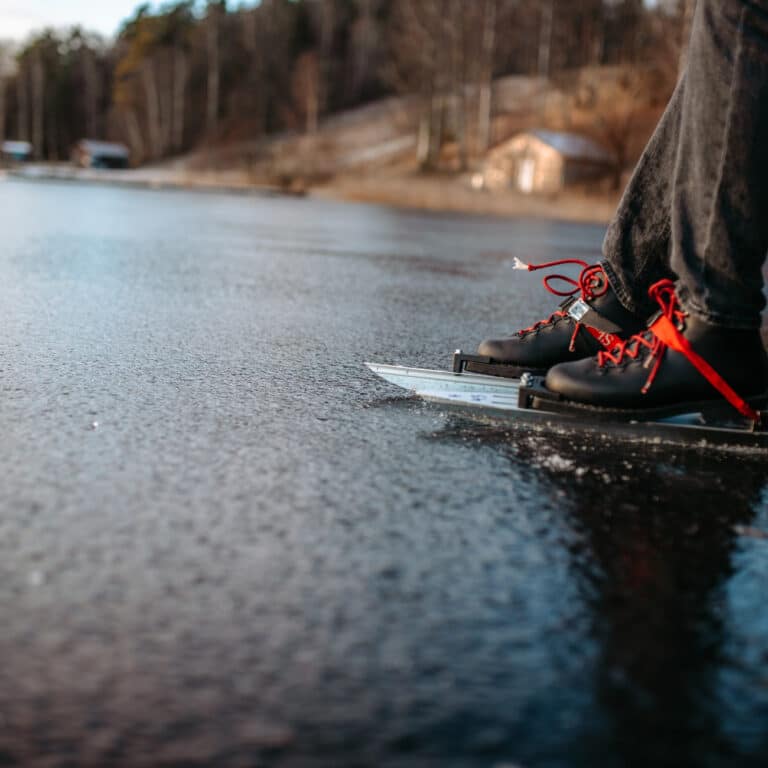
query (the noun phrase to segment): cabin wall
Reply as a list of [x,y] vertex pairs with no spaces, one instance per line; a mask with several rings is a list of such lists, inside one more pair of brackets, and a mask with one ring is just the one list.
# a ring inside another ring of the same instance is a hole
[[489,156],[484,175],[486,187],[490,189],[505,189],[512,188],[525,193],[552,193],[561,188],[563,183],[563,158],[557,151],[534,136],[523,134],[511,140]]
[[535,163],[534,183],[530,189],[523,189],[518,185],[519,190],[526,192],[544,194],[557,192],[563,185],[563,170],[564,164],[562,156],[555,150],[547,145],[537,141],[534,150],[530,156]]
[[569,185],[599,180],[610,174],[612,170],[609,164],[592,160],[567,158],[558,150],[531,134],[521,134],[490,153],[483,172],[484,187],[493,190],[515,189],[526,194],[555,194]]

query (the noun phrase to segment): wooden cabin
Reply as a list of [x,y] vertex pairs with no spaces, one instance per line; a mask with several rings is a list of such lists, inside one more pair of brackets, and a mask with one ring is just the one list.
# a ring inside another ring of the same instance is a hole
[[4,161],[13,162],[23,162],[31,159],[33,149],[32,144],[26,141],[21,141],[5,140],[0,145],[0,159]]
[[75,144],[72,150],[71,159],[74,164],[84,168],[126,168],[129,164],[130,153],[128,147],[119,143],[82,139]]
[[513,188],[527,194],[537,193],[546,194],[556,193],[568,185],[599,180],[611,174],[615,168],[614,158],[607,150],[591,138],[577,134],[542,130],[536,130],[519,134],[492,149],[488,154],[483,173],[483,186],[489,189],[500,189]]

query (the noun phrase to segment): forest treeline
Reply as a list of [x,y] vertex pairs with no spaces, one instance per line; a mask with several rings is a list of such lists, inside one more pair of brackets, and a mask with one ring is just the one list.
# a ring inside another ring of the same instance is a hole
[[144,4],[123,24],[115,40],[108,41],[81,28],[43,31],[15,49],[4,43],[0,52],[0,137],[32,141],[36,159],[66,159],[74,142],[83,137],[121,140],[130,146],[136,164],[182,153],[205,142],[231,142],[283,132],[314,132],[323,117],[395,93],[421,99],[427,162],[448,133],[468,152],[467,134],[473,136],[471,151],[482,153],[489,143],[493,78],[512,74],[551,77],[562,71],[591,66],[659,67],[674,84],[693,0],[667,0],[647,6],[642,0],[263,0],[255,6],[233,8],[218,0],[205,4],[184,0],[157,7]]

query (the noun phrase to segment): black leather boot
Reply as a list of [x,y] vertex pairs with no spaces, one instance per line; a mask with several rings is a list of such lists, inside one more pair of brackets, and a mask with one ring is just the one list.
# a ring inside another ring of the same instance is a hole
[[572,404],[575,410],[614,413],[618,417],[648,419],[683,413],[716,410],[724,414],[740,412],[745,417],[754,419],[754,411],[764,409],[768,400],[768,359],[759,330],[734,330],[710,325],[682,311],[677,302],[672,281],[665,280],[653,286],[649,294],[662,305],[662,312],[651,320],[648,330],[633,337],[612,351],[605,350],[590,358],[554,366],[546,376],[545,387]]
[[[594,356],[599,350],[610,349],[645,327],[645,321],[623,307],[610,285],[605,272],[599,264],[590,266],[580,260],[568,259],[530,267],[517,261],[518,267],[531,271],[568,263],[581,265],[583,269],[577,281],[561,275],[550,275],[544,279],[544,286],[553,294],[567,297],[557,310],[547,318],[506,338],[484,340],[479,346],[477,354],[489,358],[481,373],[493,373],[493,366],[497,365],[505,371],[504,375],[519,376],[526,372],[542,375],[553,365]],[[572,286],[570,290],[562,291],[551,288],[551,280],[560,280]]]

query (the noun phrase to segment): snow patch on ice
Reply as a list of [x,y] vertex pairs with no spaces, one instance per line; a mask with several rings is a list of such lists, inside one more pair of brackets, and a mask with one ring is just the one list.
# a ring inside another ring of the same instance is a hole
[[557,454],[552,454],[541,459],[540,464],[541,467],[547,469],[557,472],[569,472],[575,470],[575,462],[572,460]]

